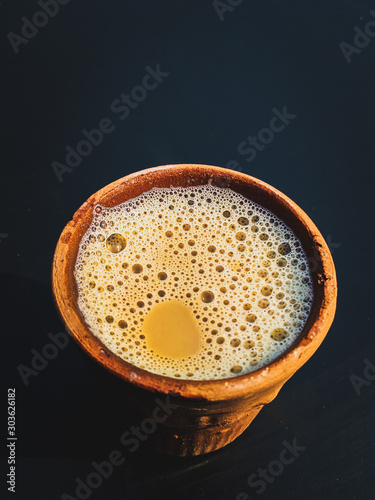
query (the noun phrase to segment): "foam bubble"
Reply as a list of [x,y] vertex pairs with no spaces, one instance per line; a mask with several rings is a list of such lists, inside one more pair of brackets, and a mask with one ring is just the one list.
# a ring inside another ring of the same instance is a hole
[[[291,230],[270,211],[232,191],[207,185],[188,188],[154,189],[134,199],[112,208],[96,206],[93,211],[93,221],[81,242],[75,268],[78,291],[78,305],[91,331],[112,351],[125,360],[148,371],[176,378],[202,380],[232,377],[250,372],[271,362],[289,347],[301,332],[310,312],[313,298],[312,285],[307,259],[300,243]],[[163,329],[158,328],[164,323],[168,325]]]

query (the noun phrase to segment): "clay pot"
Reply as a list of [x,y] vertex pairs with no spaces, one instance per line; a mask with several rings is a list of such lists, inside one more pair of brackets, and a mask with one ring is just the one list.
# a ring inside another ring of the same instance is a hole
[[[168,418],[163,422],[158,423],[158,449],[170,454],[181,455],[197,455],[213,451],[231,442],[245,430],[263,406],[273,400],[283,385],[313,354],[322,342],[330,327],[335,313],[337,288],[335,270],[330,252],[321,234],[306,214],[289,198],[274,188],[259,180],[239,172],[211,166],[186,164],[157,167],[132,174],[113,182],[90,197],[77,211],[62,232],[56,248],[53,264],[52,286],[56,304],[63,320],[75,341],[99,364],[131,385],[131,390],[137,405],[142,408],[146,416],[151,417],[157,404],[155,399],[169,403],[172,409]],[[96,205],[113,206],[140,195],[154,187],[184,187],[208,184],[229,188],[271,210],[289,226],[300,240],[310,262],[314,292],[314,301],[310,315],[302,332],[295,342],[284,354],[268,365],[250,373],[227,379],[208,381],[195,381],[175,379],[153,374],[130,364],[110,351],[91,333],[77,307],[77,291],[73,272],[80,241],[92,221],[93,210]]]

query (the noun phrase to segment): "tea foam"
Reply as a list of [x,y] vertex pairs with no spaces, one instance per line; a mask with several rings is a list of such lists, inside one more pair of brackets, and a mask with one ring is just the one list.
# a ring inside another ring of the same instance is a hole
[[[175,378],[206,380],[226,378],[250,372],[271,362],[286,350],[300,334],[309,315],[313,299],[312,283],[306,256],[299,241],[287,225],[267,209],[230,190],[206,185],[186,188],[154,189],[113,208],[95,206],[92,223],[81,241],[75,268],[79,308],[90,330],[113,352],[126,361],[150,372]],[[189,309],[200,332],[199,345],[195,353],[185,357],[160,356],[151,349],[143,328],[148,314],[157,306],[168,301],[178,301]]]

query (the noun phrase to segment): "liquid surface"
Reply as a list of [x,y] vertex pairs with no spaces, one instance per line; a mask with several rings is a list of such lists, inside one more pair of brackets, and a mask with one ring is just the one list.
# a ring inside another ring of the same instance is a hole
[[146,315],[143,325],[143,332],[146,338],[146,342],[147,348],[159,356],[177,359],[192,356],[198,352],[200,345],[200,332],[198,324],[190,309],[181,302],[175,300],[171,300],[155,305],[150,312]]
[[111,350],[126,361],[151,372],[176,378],[206,380],[230,377],[250,372],[271,362],[289,347],[301,332],[309,314],[313,298],[312,285],[307,259],[297,238],[283,222],[268,210],[232,191],[207,185],[189,188],[153,189],[139,197],[112,208],[95,207],[93,222],[81,241],[75,269],[78,292],[78,305],[91,331]]

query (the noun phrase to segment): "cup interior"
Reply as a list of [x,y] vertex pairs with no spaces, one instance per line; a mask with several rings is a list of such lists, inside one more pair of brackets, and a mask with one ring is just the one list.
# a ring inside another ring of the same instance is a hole
[[[170,165],[144,170],[122,178],[106,186],[91,196],[76,212],[64,229],[57,244],[53,263],[52,284],[56,305],[63,320],[74,339],[90,356],[112,373],[141,388],[191,399],[217,400],[240,397],[250,392],[261,391],[271,384],[276,384],[281,380],[287,380],[312,355],[323,340],[333,320],[335,311],[337,290],[335,269],[330,252],[322,236],[310,218],[288,197],[276,189],[258,179],[242,173],[212,166],[187,164],[183,165]],[[197,186],[206,184],[230,189],[267,208],[286,223],[293,231],[300,241],[309,261],[314,293],[314,300],[310,314],[302,332],[289,349],[269,364],[252,372],[231,378],[207,381],[178,380],[148,372],[125,361],[112,352],[91,332],[77,306],[77,290],[74,274],[74,270],[80,242],[92,222],[95,205],[112,207],[138,196],[156,187],[161,188]]]

